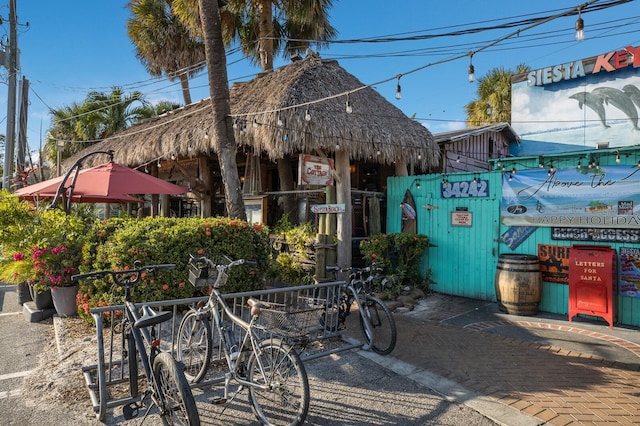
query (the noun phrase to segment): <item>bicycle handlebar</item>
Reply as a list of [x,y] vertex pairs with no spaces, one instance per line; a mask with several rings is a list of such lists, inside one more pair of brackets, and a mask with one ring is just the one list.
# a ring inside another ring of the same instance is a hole
[[140,280],[142,272],[153,273],[159,270],[167,269],[168,270],[173,269],[177,266],[174,264],[160,264],[158,265],[149,265],[133,268],[135,269],[128,269],[116,271],[112,270],[96,271],[82,274],[78,274],[71,276],[71,281],[76,281],[88,278],[103,278],[107,276],[111,276],[114,283],[120,286],[135,284]]
[[220,269],[227,269],[239,265],[244,264],[248,266],[257,266],[257,261],[250,261],[243,259],[239,259],[234,261],[230,261],[230,263],[226,264],[216,264],[210,259],[204,256],[200,257],[195,257],[191,256],[188,263],[194,264],[203,263],[215,268]]
[[370,266],[362,268],[356,267],[351,266],[343,269],[336,265],[327,265],[326,270],[330,272],[347,272],[353,274],[367,273],[374,272],[379,272],[384,270],[376,263],[374,263]]

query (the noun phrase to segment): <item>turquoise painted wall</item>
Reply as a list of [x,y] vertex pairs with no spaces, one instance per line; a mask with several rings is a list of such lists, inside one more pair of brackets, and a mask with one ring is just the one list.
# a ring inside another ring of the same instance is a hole
[[[494,278],[499,255],[503,253],[517,253],[537,255],[539,243],[569,247],[576,242],[551,240],[550,228],[540,227],[513,251],[500,241],[500,236],[509,228],[500,224],[500,204],[503,171],[496,163],[497,170],[483,173],[458,173],[445,176],[438,174],[388,178],[387,233],[401,232],[401,205],[406,189],[410,190],[416,202],[418,233],[427,235],[434,247],[430,247],[424,255],[421,264],[423,274],[429,272],[434,284],[430,287],[435,292],[490,301],[496,301]],[[488,196],[483,198],[442,198],[441,193],[442,180],[447,178],[449,182],[471,181],[475,178],[488,181]],[[540,310],[558,314],[568,314],[568,285],[543,282]],[[623,297],[617,296],[618,324],[640,326],[640,298]],[[501,162],[508,170],[538,167],[539,157],[532,158],[512,158]],[[451,213],[465,207],[471,214],[471,227],[451,225]],[[567,157],[556,156],[553,160],[555,167],[567,167],[578,162],[575,154]],[[640,150],[621,159],[621,163],[637,167]],[[615,164],[615,154],[599,157],[600,165]],[[620,247],[640,247],[640,244],[612,243],[607,245],[618,251]]]

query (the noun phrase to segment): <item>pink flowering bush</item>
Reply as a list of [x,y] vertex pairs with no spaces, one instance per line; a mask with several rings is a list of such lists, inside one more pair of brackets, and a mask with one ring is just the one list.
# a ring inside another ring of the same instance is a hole
[[0,193],[0,254],[0,280],[11,283],[31,283],[37,293],[51,288],[76,285],[70,279],[77,271],[82,258],[82,247],[86,233],[93,220],[74,214],[67,214],[57,209],[47,210],[30,205],[24,202],[17,202],[15,196],[4,196]]

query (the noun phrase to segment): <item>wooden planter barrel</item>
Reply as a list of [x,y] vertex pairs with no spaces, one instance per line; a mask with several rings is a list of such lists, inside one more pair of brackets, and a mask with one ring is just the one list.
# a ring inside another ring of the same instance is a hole
[[500,309],[515,315],[537,315],[541,298],[542,288],[542,281],[538,257],[534,255],[518,254],[500,254],[495,275],[495,286],[497,301],[499,305]]

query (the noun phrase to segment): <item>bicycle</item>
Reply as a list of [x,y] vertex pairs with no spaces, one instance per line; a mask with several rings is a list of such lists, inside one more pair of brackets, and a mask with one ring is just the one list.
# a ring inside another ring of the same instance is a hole
[[[213,402],[221,404],[230,401],[244,389],[248,389],[249,400],[255,417],[264,424],[300,425],[305,421],[309,407],[309,386],[306,371],[299,356],[291,346],[272,332],[270,322],[260,316],[286,314],[274,310],[273,304],[250,298],[246,301],[250,308],[250,318],[243,318],[235,313],[223,297],[219,289],[226,284],[229,269],[242,264],[254,264],[241,259],[232,261],[228,258],[223,262],[215,262],[205,257],[190,258],[189,281],[195,286],[208,285],[212,287],[208,301],[201,307],[191,307],[180,323],[177,340],[177,357],[185,366],[185,375],[190,382],[199,383],[212,367],[224,373],[224,395]],[[229,388],[232,379],[240,386],[229,399]]]
[[321,325],[330,331],[335,331],[340,328],[345,328],[346,320],[350,313],[352,305],[356,303],[360,316],[360,327],[366,342],[364,349],[371,349],[375,352],[384,355],[391,353],[395,347],[397,336],[397,332],[393,316],[386,304],[372,294],[374,285],[378,278],[376,274],[382,270],[375,265],[363,268],[353,267],[342,269],[338,266],[326,266],[327,272],[342,272],[349,273],[349,281],[342,286],[340,293],[331,301],[327,300],[334,313],[322,314],[321,319]]
[[[195,400],[181,367],[170,353],[160,350],[160,341],[156,334],[156,325],[169,320],[173,315],[171,311],[156,312],[145,304],[137,305],[132,302],[131,290],[141,279],[144,274],[166,269],[175,269],[174,264],[140,266],[137,262],[132,269],[116,271],[108,270],[75,275],[71,277],[72,281],[93,278],[105,278],[110,277],[113,284],[124,289],[124,316],[120,325],[123,335],[121,348],[123,360],[126,358],[129,371],[129,386],[130,394],[134,401],[123,407],[123,416],[127,420],[137,417],[147,398],[152,402],[144,414],[143,422],[153,406],[157,407],[164,425],[179,425],[200,426],[200,420]],[[148,388],[139,399],[139,386],[138,361],[142,364]]]

